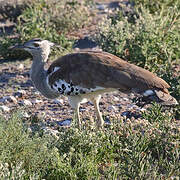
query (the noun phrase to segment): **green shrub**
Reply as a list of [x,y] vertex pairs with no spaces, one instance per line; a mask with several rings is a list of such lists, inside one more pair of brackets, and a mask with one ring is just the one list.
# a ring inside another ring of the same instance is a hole
[[61,33],[63,32],[66,33],[71,33],[72,31],[76,31],[91,23],[90,22],[92,17],[92,13],[91,11],[93,2],[90,0],[91,1],[86,0],[82,1],[76,0],[55,0],[51,1],[48,1],[47,4],[50,16],[50,19],[55,25],[56,30]]
[[180,42],[179,33],[180,31],[178,27],[180,25],[176,18],[179,16],[179,12],[176,7],[171,7],[167,12],[166,16],[162,16],[162,12],[159,14],[153,15],[149,13],[148,9],[142,8],[139,12],[137,17],[135,23],[128,22],[128,18],[121,15],[120,19],[112,23],[112,19],[105,20],[100,26],[98,31],[94,39],[101,45],[102,49],[116,55],[127,59],[141,66],[149,69],[152,71],[156,71],[159,66],[164,65],[168,67],[174,62],[177,62],[180,55],[178,49]]
[[21,38],[26,39],[24,40],[34,37],[47,38],[52,41],[60,44],[64,47],[67,40],[65,38],[65,34],[72,31],[73,30],[77,30],[78,28],[82,28],[87,22],[89,16],[88,1],[78,2],[80,1],[74,0],[63,1],[59,0],[48,1],[40,0],[36,0],[34,3],[24,10],[21,16],[19,16],[19,22],[17,27],[19,32],[21,36]]
[[150,13],[155,14],[153,13],[159,12],[163,9],[168,10],[168,8],[170,8],[175,5],[179,8],[177,9],[180,9],[180,4],[179,0],[158,0],[160,1],[152,0],[136,0],[135,2],[136,6],[141,6],[141,5],[147,9],[149,9]]
[[[153,108],[143,114],[143,119],[134,120],[124,119],[126,121],[114,119],[111,125],[107,127],[103,130],[93,129],[86,125],[85,129],[79,130],[73,126],[67,129],[59,128],[58,139],[53,136],[48,134],[41,130],[32,133],[29,129],[29,121],[33,121],[33,119],[24,119],[21,112],[17,112],[7,119],[2,116],[0,118],[0,178],[3,179],[44,179],[118,179],[148,179],[175,178],[179,176],[179,146],[180,132],[171,114],[163,113],[159,105],[154,104]],[[152,117],[152,110],[154,115]]]
[[5,36],[0,40],[0,50],[1,50],[0,54],[3,58],[8,59],[22,59],[29,56],[25,53],[21,51],[16,52],[8,50],[7,47],[13,45],[18,42],[23,42],[33,38],[40,38],[49,40],[63,47],[56,52],[57,57],[60,54],[65,54],[71,51],[74,40],[73,38],[68,38],[67,35],[73,31],[80,29],[89,24],[92,16],[90,9],[93,3],[90,1],[84,0],[86,1],[71,0],[65,1],[67,0],[47,0],[49,1],[41,0],[37,0],[25,5],[21,10],[21,14],[17,18],[16,32],[20,38],[12,39]]
[[174,67],[179,63],[180,55],[180,51],[178,50],[180,46],[180,12],[178,6],[174,5],[166,9],[162,9],[154,14],[150,13],[149,9],[139,6],[135,9],[137,14],[134,18],[134,21],[129,21],[129,17],[123,16],[121,12],[118,12],[115,17],[113,17],[106,19],[100,24],[99,29],[95,36],[91,37],[101,46],[103,50],[123,58],[144,68],[156,73],[161,77],[165,79],[172,87],[169,92],[173,91],[176,98],[180,98],[180,79],[178,75],[174,73]]
[[16,44],[21,43],[23,42],[20,39],[16,38],[9,38],[4,35],[4,37],[3,35],[1,39],[0,37],[0,57],[2,57],[8,61],[9,59],[10,61],[18,59],[19,60],[25,59],[29,57],[31,57],[31,55],[25,51],[20,50],[18,51],[12,51],[11,48],[12,47]]
[[32,1],[28,0],[7,0],[5,1],[0,1],[0,17],[2,17],[2,19],[7,20],[7,19],[11,21],[16,21],[18,16],[22,13],[23,9],[25,9],[28,5],[29,4],[31,3],[32,5]]
[[12,52],[6,48],[18,42],[23,42],[33,38],[37,38],[47,39],[58,44],[63,47],[60,51],[55,54],[64,54],[71,51],[72,45],[75,39],[68,39],[67,34],[75,30],[77,30],[88,24],[91,16],[90,8],[92,4],[92,1],[88,1],[68,0],[69,1],[63,0],[55,0],[51,1],[51,0],[47,1],[43,0],[36,0],[23,7],[21,14],[17,18],[16,32],[19,36],[19,38],[13,39],[9,38],[5,36],[0,40],[0,48],[1,52],[0,54],[3,58],[7,59],[11,59],[22,58],[27,57],[27,53],[17,52]]
[[[0,178],[3,179],[8,175],[10,179],[17,178],[16,175],[19,174],[18,176],[26,177],[27,178],[31,176],[36,176],[43,177],[46,173],[47,170],[53,167],[53,163],[55,163],[54,159],[56,156],[56,149],[49,146],[50,137],[45,136],[40,138],[38,134],[32,137],[30,132],[24,126],[22,122],[23,118],[22,117],[22,113],[19,112],[12,115],[9,119],[5,119],[4,117],[0,116],[0,145],[1,143],[0,150],[0,165],[5,167],[1,168]],[[14,173],[14,177],[12,177]]]
[[49,11],[48,11],[50,8],[46,2],[42,0],[38,1],[35,1],[37,2],[32,5],[31,5],[23,11],[22,16],[21,14],[18,18],[17,31],[19,35],[20,33],[20,39],[23,41],[25,41],[36,37],[44,39],[47,39],[60,45],[64,48],[68,50],[67,51],[71,49],[72,43],[72,41],[67,39],[64,33],[60,33],[56,30],[56,26],[51,20],[51,15]]

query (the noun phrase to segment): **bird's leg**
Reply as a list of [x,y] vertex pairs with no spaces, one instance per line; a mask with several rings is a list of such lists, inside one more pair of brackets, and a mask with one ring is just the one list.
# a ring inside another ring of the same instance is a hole
[[81,121],[79,112],[79,108],[80,104],[77,104],[75,108],[74,109],[74,118],[78,120],[78,127],[81,128]]
[[101,95],[97,96],[97,97],[92,99],[92,101],[94,104],[95,110],[97,115],[98,121],[97,119],[97,124],[98,128],[101,128],[103,126],[104,122],[103,117],[102,119],[102,115],[99,109],[99,101],[101,97]]
[[80,104],[80,100],[79,97],[72,96],[68,96],[68,99],[71,106],[74,110],[74,115],[75,121],[77,118],[78,121],[78,125],[80,129],[81,127],[81,121],[79,111]]

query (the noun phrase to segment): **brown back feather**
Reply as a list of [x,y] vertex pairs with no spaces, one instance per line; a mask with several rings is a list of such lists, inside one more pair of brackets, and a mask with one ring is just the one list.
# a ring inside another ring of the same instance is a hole
[[[62,79],[67,82],[71,82],[75,85],[79,85],[83,87],[89,88],[93,88],[97,86],[108,88],[118,88],[124,90],[130,90],[136,88],[142,91],[149,89],[159,89],[167,93],[170,86],[162,79],[158,77],[154,74],[144,69],[133,64],[131,64],[111,54],[105,52],[91,51],[81,52],[69,54],[61,57],[51,64],[48,70],[48,74],[53,73],[49,77],[50,84],[53,84],[56,80]],[[57,72],[52,73],[54,68],[55,67],[61,67]]]

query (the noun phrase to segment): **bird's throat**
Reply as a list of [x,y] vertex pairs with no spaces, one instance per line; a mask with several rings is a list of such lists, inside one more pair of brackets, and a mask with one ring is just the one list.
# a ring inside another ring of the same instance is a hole
[[49,98],[53,99],[58,97],[60,95],[53,91],[52,90],[47,83],[47,73],[45,69],[44,71],[44,62],[39,60],[37,60],[37,58],[33,60],[33,63],[31,68],[30,75],[32,81],[37,90],[43,95],[48,98]]

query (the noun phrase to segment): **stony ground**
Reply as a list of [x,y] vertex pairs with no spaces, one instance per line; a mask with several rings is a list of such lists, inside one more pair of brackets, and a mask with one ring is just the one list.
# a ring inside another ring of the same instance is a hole
[[[56,122],[54,123],[61,124],[58,122],[65,120],[72,119],[73,111],[69,105],[67,97],[62,96],[58,99],[54,100],[50,100],[44,97],[36,91],[31,82],[29,78],[29,74],[30,64],[28,59],[26,62],[20,62],[18,61],[10,64],[5,62],[2,67],[1,65],[0,82],[1,93],[0,96],[0,106],[3,111],[3,114],[7,114],[12,111],[25,108],[27,113],[24,114],[24,117],[31,117],[36,116],[43,120],[47,123],[51,123]],[[110,94],[104,94],[101,100],[100,105],[101,110],[105,116],[107,120],[120,117],[120,115],[133,116],[138,119],[140,108],[132,103],[133,94],[127,95],[125,94],[113,93]],[[95,117],[93,104],[90,102],[81,105],[80,112],[83,119],[90,119]]]
[[[0,65],[0,112],[5,115],[7,115],[12,111],[20,109],[25,109],[25,113],[22,115],[26,118],[36,117],[42,119],[42,124],[44,128],[48,128],[55,129],[60,125],[69,125],[71,119],[73,114],[73,111],[69,105],[67,97],[63,96],[56,100],[49,100],[45,98],[40,94],[36,90],[33,86],[29,78],[29,72],[31,65],[31,61],[29,60],[23,61],[9,62],[1,60]],[[107,123],[114,118],[119,118],[120,116],[124,116],[138,118],[140,117],[140,111],[145,110],[139,107],[132,103],[132,99],[134,98],[134,94],[127,95],[125,94],[113,93],[103,95],[100,104],[100,108],[103,113],[105,119]],[[89,41],[87,35],[92,33],[95,31],[97,22],[100,21],[103,16],[107,11],[111,11],[118,6],[118,3],[113,1],[105,1],[102,3],[97,3],[97,15],[92,26],[81,31],[77,33],[80,39],[76,43],[74,47],[83,49],[86,48],[93,48],[97,46],[93,42]],[[89,102],[80,106],[80,111],[81,115],[84,120],[90,120],[95,118],[94,109],[93,105]],[[6,23],[5,24],[1,23],[1,27],[2,26],[6,27],[10,25]],[[12,29],[9,29],[8,33],[12,31]]]

